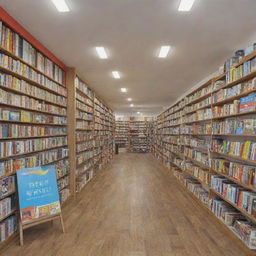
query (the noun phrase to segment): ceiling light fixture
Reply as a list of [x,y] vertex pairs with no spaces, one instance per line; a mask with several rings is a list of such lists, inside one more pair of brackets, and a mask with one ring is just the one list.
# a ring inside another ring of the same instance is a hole
[[132,101],[132,98],[127,98],[127,101]]
[[115,79],[120,79],[120,75],[118,71],[112,71],[112,74]]
[[65,1],[66,0],[52,0],[53,3],[59,12],[69,12],[70,10]]
[[103,59],[107,59],[108,57],[104,47],[96,47],[97,54],[99,55],[99,58]]
[[162,46],[160,50],[159,55],[158,57],[161,58],[166,58],[168,54],[171,47],[169,46]]
[[126,93],[127,92],[127,88],[121,88],[121,90],[120,88],[121,92]]
[[137,114],[140,114],[140,112],[137,112]]
[[130,107],[134,107],[134,104],[130,104]]
[[181,0],[180,3],[178,10],[179,11],[186,12],[190,11],[193,5],[194,1],[195,0]]

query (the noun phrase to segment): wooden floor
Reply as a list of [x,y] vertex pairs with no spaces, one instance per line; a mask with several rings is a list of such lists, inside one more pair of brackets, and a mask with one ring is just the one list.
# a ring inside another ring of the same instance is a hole
[[18,244],[18,240],[14,241],[1,255],[6,256],[139,256],[246,256],[245,252],[241,250],[239,246],[235,244],[233,238],[224,231],[218,223],[184,191],[169,171],[161,166],[151,154],[119,154],[108,168],[99,172],[95,178],[88,184],[75,201],[69,203],[64,210],[64,217],[67,233],[61,234],[59,223],[55,222],[53,227],[49,224],[42,225],[25,231],[25,246],[21,248]]

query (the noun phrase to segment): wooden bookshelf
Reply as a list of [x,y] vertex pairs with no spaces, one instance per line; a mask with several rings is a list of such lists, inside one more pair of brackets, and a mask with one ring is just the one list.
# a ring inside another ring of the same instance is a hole
[[[228,80],[228,70],[225,73],[211,78],[204,83],[199,87],[188,94],[159,115],[156,124],[157,128],[154,149],[154,155],[164,165],[168,168],[171,166],[178,169],[184,179],[202,183],[202,188],[208,188],[209,194],[209,200],[216,198],[222,199],[226,203],[243,214],[245,217],[254,221],[255,217],[249,214],[244,210],[240,209],[234,204],[218,193],[214,192],[210,187],[212,175],[219,175],[249,191],[256,192],[255,186],[251,184],[247,184],[219,171],[213,169],[210,165],[211,161],[219,161],[223,159],[230,164],[242,166],[251,166],[256,169],[256,159],[248,158],[236,155],[226,154],[213,150],[213,143],[217,138],[219,143],[231,141],[245,143],[245,141],[255,142],[255,132],[252,130],[238,133],[234,130],[235,128],[227,130],[228,125],[232,125],[234,119],[234,125],[238,125],[240,120],[256,119],[256,108],[252,109],[242,109],[240,101],[237,103],[235,102],[256,92],[255,84],[248,81],[256,77],[256,72],[252,71],[245,75],[234,80]],[[209,172],[209,179],[207,184],[203,184],[191,171],[186,169],[186,164],[189,162],[197,168],[202,168]],[[251,54],[243,58],[236,66],[237,67],[256,56],[256,51]],[[177,157],[173,157],[173,153],[170,154],[166,148],[166,143],[177,147],[175,151]],[[192,146],[198,144],[193,144],[185,143],[185,140],[197,142],[204,141],[209,146]],[[208,159],[209,164],[205,164],[198,158],[196,151],[198,151],[205,154],[203,159]],[[185,152],[187,148],[191,148],[193,157],[189,157]],[[234,112],[227,112],[230,104],[234,104]],[[253,253],[240,238],[238,240],[247,248],[249,253]],[[231,227],[227,227],[221,220],[222,224],[237,237]],[[232,94],[235,90],[231,91],[226,90],[235,86],[236,88],[236,94]],[[202,204],[199,198],[196,199]],[[210,211],[213,216],[215,215]],[[178,165],[175,161],[178,161]]]

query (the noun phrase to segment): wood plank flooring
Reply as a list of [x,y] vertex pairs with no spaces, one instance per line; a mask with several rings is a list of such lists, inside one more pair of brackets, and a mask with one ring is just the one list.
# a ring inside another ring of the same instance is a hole
[[26,230],[24,236],[24,247],[20,247],[17,240],[10,244],[8,248],[0,254],[4,256],[114,256],[243,256],[247,255],[234,241],[231,235],[227,234],[215,220],[191,198],[189,194],[181,187],[169,171],[161,166],[151,154],[118,154],[108,168],[100,171],[78,196],[76,200],[69,203],[64,209],[64,218],[67,234],[61,234],[61,228],[58,222],[54,222],[53,228],[50,223]]

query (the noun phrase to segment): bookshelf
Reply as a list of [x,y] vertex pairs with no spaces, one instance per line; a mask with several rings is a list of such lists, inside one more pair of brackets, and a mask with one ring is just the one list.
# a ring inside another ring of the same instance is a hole
[[[256,217],[255,211],[256,191],[255,173],[256,169],[256,142],[255,138],[256,116],[256,81],[255,62],[256,50],[246,56],[232,58],[225,62],[225,72],[206,81],[199,87],[188,94],[157,117],[154,145],[154,155],[166,167],[172,170],[174,176],[180,181],[181,185],[229,231],[251,255],[256,248],[251,241],[250,232],[255,229]],[[243,233],[245,228],[249,233]]]
[[72,170],[73,182],[72,188],[73,194],[79,193],[94,176],[98,170],[102,169],[113,158],[114,150],[114,130],[113,113],[111,109],[107,107],[96,94],[79,76],[74,68],[69,68],[67,72],[68,90],[68,105],[69,103],[68,112],[69,110],[68,119],[68,135],[69,133],[68,141],[70,152],[70,165]]
[[149,129],[149,122],[147,121],[135,121],[135,120],[129,122],[129,146],[128,150],[129,152],[138,153],[143,153],[150,152],[150,148]]
[[129,121],[125,121],[117,120],[115,122],[115,145],[116,143],[119,147],[120,148],[128,148],[129,144]]
[[67,122],[67,91],[65,77],[66,67],[51,54],[38,42],[33,45],[34,39],[26,31],[17,24],[14,25],[13,19],[6,14],[1,16],[0,27],[0,136],[0,181],[1,185],[0,194],[0,215],[1,235],[0,248],[8,242],[17,234],[18,210],[16,183],[16,171],[21,168],[43,165],[54,164],[56,168],[56,174],[61,203],[64,204],[70,195],[70,169],[68,157]]

